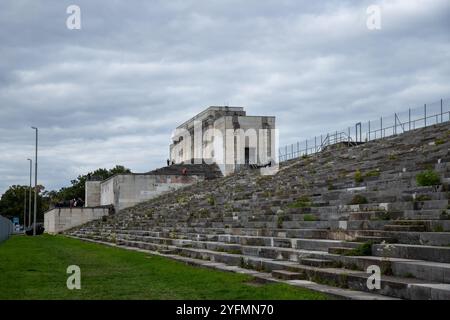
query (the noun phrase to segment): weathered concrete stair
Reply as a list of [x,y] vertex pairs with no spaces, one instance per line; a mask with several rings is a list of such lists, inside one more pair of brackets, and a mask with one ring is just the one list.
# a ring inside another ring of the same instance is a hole
[[[280,270],[300,274],[302,279],[284,281],[311,281],[367,292],[367,266],[379,265],[383,273],[380,294],[403,299],[449,299],[450,263],[448,252],[450,248],[450,179],[450,122],[367,143],[351,148],[334,149],[305,159],[297,159],[284,164],[276,175],[263,177],[251,170],[215,180],[206,181],[162,196],[123,211],[102,221],[95,221],[67,233],[79,238],[111,243],[128,248],[165,252],[167,256],[201,260],[210,265],[224,264],[233,268],[273,271],[280,277],[288,277],[288,273],[280,275]],[[441,184],[436,186],[418,186],[415,176],[431,168],[441,176]],[[358,250],[364,245],[371,244],[371,253]],[[358,169],[362,179],[354,178]],[[437,139],[445,143],[432,144]],[[361,257],[354,254],[369,254]]]

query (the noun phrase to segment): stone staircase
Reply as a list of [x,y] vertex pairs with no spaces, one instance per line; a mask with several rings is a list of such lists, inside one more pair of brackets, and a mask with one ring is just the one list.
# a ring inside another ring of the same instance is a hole
[[[313,156],[284,162],[276,176],[260,176],[257,170],[244,171],[230,176],[199,183],[124,210],[115,215],[84,225],[65,233],[78,238],[153,251],[168,255],[213,262],[268,273],[272,278],[290,281],[309,280],[323,285],[403,299],[450,299],[450,153],[450,124],[448,122],[355,146],[331,148]],[[417,186],[416,177],[420,172],[431,169],[439,175],[441,183],[433,186]],[[380,290],[370,290],[367,286],[367,267],[378,265],[382,272]]]

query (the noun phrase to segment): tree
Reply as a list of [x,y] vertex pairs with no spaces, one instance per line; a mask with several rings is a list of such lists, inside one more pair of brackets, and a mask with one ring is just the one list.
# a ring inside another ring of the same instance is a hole
[[90,179],[103,180],[107,179],[114,175],[119,174],[131,173],[131,170],[125,167],[117,164],[114,168],[110,169],[101,168],[89,173],[84,175],[80,175],[75,179],[71,181],[71,186],[62,188],[55,194],[49,194],[51,197],[51,202],[54,204],[58,202],[69,201],[67,200],[82,198],[80,199],[85,199],[85,182]]
[[[75,179],[71,181],[71,186],[62,188],[58,191],[46,191],[44,186],[38,184],[37,211],[37,221],[42,223],[44,214],[53,205],[59,202],[67,201],[72,199],[85,198],[85,182],[89,179],[105,180],[116,174],[122,174],[131,173],[130,169],[118,165],[110,170],[102,168],[96,170],[85,175],[80,175]],[[19,217],[21,225],[23,223],[24,201],[25,191],[27,194],[27,202],[26,206],[27,218],[28,216],[28,197],[29,187],[27,186],[13,185],[4,193],[0,200],[0,214],[8,218]],[[32,195],[32,213],[34,209],[34,189]]]
[[[24,200],[25,192],[27,197],[26,206],[26,213],[28,218],[28,214],[29,206],[28,208],[29,187],[27,186],[13,185],[3,194],[0,200],[0,213],[4,216],[10,219],[14,217],[19,217],[20,224],[23,224]],[[49,208],[50,199],[48,196],[44,186],[38,184],[37,209],[37,221],[43,221],[43,215]],[[34,188],[31,195],[32,197],[32,207],[31,209],[34,213]]]

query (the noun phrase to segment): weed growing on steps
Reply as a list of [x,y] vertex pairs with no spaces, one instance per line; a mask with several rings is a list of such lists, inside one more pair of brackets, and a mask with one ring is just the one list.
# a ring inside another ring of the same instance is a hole
[[367,198],[361,195],[355,195],[352,199],[352,200],[347,204],[352,205],[367,204],[368,202]]
[[299,198],[294,202],[288,205],[290,206],[287,207],[292,208],[299,208],[310,207],[312,204],[308,196],[302,196]]
[[305,214],[303,218],[304,221],[315,221],[317,220],[315,216],[311,214]]
[[440,184],[440,179],[439,174],[432,170],[433,169],[429,169],[419,173],[416,177],[416,181],[418,186],[432,186]]
[[372,255],[372,244],[374,244],[370,241],[368,242],[366,242],[351,250],[344,253],[344,255],[349,256],[368,256]]
[[432,199],[431,196],[427,195],[420,195],[418,196],[417,196],[415,200],[420,202],[424,201],[428,201]]
[[357,170],[356,171],[354,175],[354,179],[356,183],[362,183],[364,180],[363,176],[360,170],[359,169]]
[[209,196],[207,199],[208,204],[212,206],[214,206],[216,202],[214,197],[213,196]]
[[373,170],[369,171],[365,173],[365,177],[379,177],[380,175],[380,171],[378,170]]
[[398,156],[393,154],[391,154],[388,156],[388,160],[389,160],[393,161],[398,160]]

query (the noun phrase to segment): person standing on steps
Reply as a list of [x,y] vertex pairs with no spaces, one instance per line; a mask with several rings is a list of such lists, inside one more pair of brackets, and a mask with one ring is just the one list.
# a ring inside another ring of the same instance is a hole
[[171,160],[167,159],[167,166],[170,166],[170,161]]

